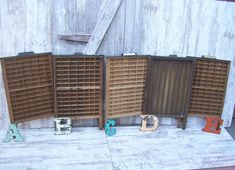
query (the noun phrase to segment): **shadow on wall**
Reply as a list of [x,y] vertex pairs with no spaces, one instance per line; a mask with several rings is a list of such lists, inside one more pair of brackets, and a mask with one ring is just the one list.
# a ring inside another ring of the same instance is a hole
[[227,131],[234,140],[235,140],[235,102],[234,104],[233,117],[232,123],[231,126],[232,127],[226,128]]
[[234,106],[233,115],[233,119],[235,119],[235,104],[234,102]]

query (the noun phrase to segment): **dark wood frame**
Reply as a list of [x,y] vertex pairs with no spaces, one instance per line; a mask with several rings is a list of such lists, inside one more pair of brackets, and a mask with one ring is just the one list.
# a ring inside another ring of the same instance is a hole
[[[187,56],[187,58],[194,60],[195,65],[197,64],[195,63],[199,60],[210,61],[216,61],[223,62],[228,64],[227,74],[225,82],[225,86],[224,93],[222,98],[220,111],[220,115],[203,114],[191,114],[189,113],[190,116],[204,117],[207,116],[213,117],[217,117],[221,118],[223,110],[225,97],[226,93],[228,79],[230,68],[230,64],[231,62],[227,60],[223,60],[214,58],[208,58],[203,56],[201,57],[195,57]],[[194,70],[193,76],[194,78],[195,72]],[[189,102],[190,104],[191,102],[191,97]],[[189,95],[192,96],[192,94]],[[192,82],[193,84],[193,79]]]
[[145,114],[147,114],[149,113],[146,113],[147,109],[148,94],[150,89],[150,82],[151,76],[150,78],[150,73],[152,62],[152,60],[158,60],[181,61],[186,61],[191,62],[191,70],[190,75],[188,79],[189,82],[187,88],[187,93],[186,100],[184,106],[184,113],[183,115],[179,114],[169,114],[171,115],[163,114],[158,114],[155,116],[162,117],[168,117],[177,118],[178,120],[178,127],[182,127],[182,129],[185,129],[186,127],[187,119],[189,108],[189,103],[191,96],[192,79],[194,70],[194,67],[195,63],[193,59],[180,57],[174,56],[168,56],[164,57],[160,56],[151,56],[149,60],[149,64],[146,83],[146,87],[144,105],[144,110]]
[[[192,68],[191,70],[187,92],[187,97],[185,104],[184,115],[173,114],[169,115],[158,115],[156,116],[171,117],[179,119],[179,123],[184,130],[186,127],[186,120],[188,115],[193,116],[205,117],[206,116],[212,116],[207,114],[189,114],[189,107],[192,96],[192,87],[193,79],[195,72],[195,65],[198,60],[217,61],[224,62],[228,64],[227,74],[225,88],[222,100],[221,102],[224,103],[225,96],[228,79],[228,76],[230,68],[230,61],[211,58],[207,58],[189,57],[185,58],[169,56],[165,57],[155,56],[138,55],[126,56],[119,56],[105,57],[106,61],[106,64],[104,64],[104,56],[100,55],[82,55],[78,54],[72,55],[58,55],[52,56],[51,53],[42,53],[38,54],[30,53],[25,54],[19,54],[18,56],[6,57],[0,59],[2,68],[3,77],[8,106],[10,121],[12,123],[16,123],[43,118],[55,115],[57,118],[57,105],[56,80],[56,73],[55,62],[56,58],[68,58],[68,57],[72,58],[95,57],[99,57],[101,61],[101,66],[99,71],[100,77],[100,90],[99,115],[95,116],[82,116],[84,117],[77,116],[71,117],[74,119],[88,119],[97,118],[99,121],[99,128],[102,129],[103,127],[103,113],[104,109],[103,104],[104,100],[104,88],[105,90],[105,102],[106,106],[105,113],[105,120],[111,118],[115,118],[145,114],[146,108],[147,97],[149,89],[150,76],[150,72],[151,64],[152,60],[168,60],[187,61],[192,62]],[[15,58],[31,57],[40,56],[45,56],[47,55],[49,56],[50,64],[50,71],[52,79],[52,94],[54,97],[54,112],[50,115],[44,115],[28,118],[22,121],[15,120],[13,111],[11,98],[10,96],[10,92],[5,64],[5,60]],[[143,113],[126,114],[111,116],[108,114],[109,106],[109,72],[110,67],[109,63],[109,59],[115,58],[116,59],[131,58],[148,58],[147,70],[146,75],[144,96]],[[215,117],[221,117],[223,109],[224,104],[222,104],[220,110],[220,115]],[[106,74],[104,74],[105,67],[106,65]],[[106,80],[106,82],[103,81]]]
[[51,114],[43,115],[34,115],[31,117],[24,118],[23,120],[17,120],[13,112],[13,106],[12,108],[13,103],[12,102],[10,93],[11,89],[10,90],[8,80],[7,73],[5,63],[5,61],[9,59],[13,59],[29,57],[34,57],[47,56],[49,57],[50,71],[52,79],[51,81],[52,83],[51,85],[52,87],[51,91],[53,97],[53,78],[52,59],[51,53],[42,53],[36,54],[32,52],[27,52],[25,53],[19,53],[19,55],[18,56],[14,56],[6,57],[0,59],[2,68],[3,77],[5,90],[7,101],[8,108],[8,112],[11,124],[12,123],[16,123],[25,122],[27,121],[39,119],[48,117],[53,116],[54,112],[54,104],[53,107],[52,105],[53,111]]
[[[109,80],[110,73],[109,72],[110,68],[109,68],[110,66],[109,59],[119,59],[134,58],[138,58],[147,59],[150,57],[147,55],[129,55],[125,56],[111,56],[105,57],[106,61],[106,75],[105,92],[105,102],[106,106],[105,113],[105,120],[111,119],[113,118],[117,118],[133,116],[139,115],[144,113],[141,112],[137,113],[124,114],[112,116],[110,116],[108,112],[109,112],[110,107],[109,106],[110,99],[109,98],[110,94],[109,96],[109,87],[110,89]],[[148,62],[147,65],[147,69],[146,74],[148,71]],[[145,83],[145,88],[146,86],[146,81]],[[147,79],[147,74],[146,77]]]
[[104,63],[104,56],[102,55],[85,55],[75,54],[73,55],[57,55],[53,56],[53,60],[54,76],[54,94],[55,112],[55,117],[58,117],[57,112],[58,104],[57,99],[57,95],[56,78],[56,59],[59,58],[85,58],[83,57],[91,58],[95,58],[99,57],[100,59],[100,63],[101,63],[99,72],[100,78],[100,92],[99,99],[100,97],[99,104],[99,114],[96,116],[80,116],[76,115],[70,118],[75,119],[80,119],[78,120],[87,119],[98,119],[99,123],[99,127],[101,131],[103,128],[103,92],[103,81]]

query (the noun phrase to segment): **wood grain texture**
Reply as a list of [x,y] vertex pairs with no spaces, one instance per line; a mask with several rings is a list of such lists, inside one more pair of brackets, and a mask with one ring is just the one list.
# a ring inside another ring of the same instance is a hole
[[105,119],[123,117],[143,114],[144,92],[145,92],[146,76],[148,65],[148,56],[125,56],[123,57],[114,57],[106,58],[106,89],[105,93],[106,97],[106,110]]
[[4,87],[6,88],[4,88],[7,101],[8,110],[10,121],[10,122],[14,122],[12,107],[10,103],[11,103],[10,92],[9,93],[8,81],[6,71],[5,65],[5,61],[1,61],[2,71],[3,75]]
[[223,109],[224,102],[224,98],[226,90],[228,76],[229,66],[230,65],[229,61],[225,61],[206,58],[201,58],[203,59],[197,59],[195,62],[195,66],[192,85],[192,91],[191,95],[190,104],[189,114],[192,114],[200,116],[214,116],[221,117]]
[[[51,51],[51,17],[50,13],[52,5],[52,1],[43,0],[41,1],[34,1],[20,0],[16,2],[10,1],[1,1],[0,11],[0,56],[4,57],[17,55],[19,52],[32,51],[36,53],[45,52]],[[1,96],[0,100],[4,105],[0,109],[0,113],[2,114],[0,127],[6,129],[8,128],[9,120],[8,111],[6,101],[5,91],[3,87],[3,83],[2,74],[0,74],[0,78]],[[33,121],[25,123],[19,126],[28,127],[45,127],[50,125],[50,119],[43,119],[39,121]]]
[[76,55],[70,56],[55,56],[53,60],[54,66],[54,89],[56,108],[55,117],[69,117],[75,119],[90,119],[99,118],[99,126],[102,130],[103,125],[102,118],[103,116],[102,112],[102,108],[103,76],[103,56],[97,56]]
[[104,7],[103,11],[97,21],[96,25],[86,46],[84,50],[83,49],[83,54],[95,54],[98,49],[103,38],[111,22],[117,11],[122,0],[109,0],[109,2],[107,2],[105,7]]
[[21,56],[9,57],[2,59],[2,69],[4,77],[4,81],[5,89],[7,97],[9,113],[11,123],[16,123],[48,117],[54,115],[54,102],[53,89],[52,66],[51,53],[47,53],[45,54],[33,54],[26,56]]
[[[22,143],[6,144],[3,148],[3,144],[1,141],[1,152],[3,149],[6,151],[3,156],[1,153],[0,164],[0,169],[15,169],[16,167],[20,167],[20,169],[30,169],[39,170],[56,169],[61,170],[65,168],[72,169],[85,169],[89,170],[96,169],[101,169],[108,170],[112,169],[112,164],[108,147],[106,137],[104,132],[99,130],[95,128],[89,128],[73,130],[74,133],[70,135],[59,136],[53,135],[55,129],[46,129],[27,131],[21,131],[21,134],[24,135],[26,142]],[[19,161],[12,163],[8,164],[7,162],[13,160],[13,156]],[[25,161],[15,157],[14,154],[21,156]],[[0,132],[1,140],[4,136],[4,133]],[[8,155],[9,151],[14,155]]]
[[80,33],[80,34],[78,33],[76,34],[62,34],[58,35],[58,38],[64,40],[69,41],[84,42],[84,43],[88,42],[91,36],[90,34],[84,34]]
[[146,96],[145,101],[145,107],[144,114],[152,114],[158,116],[166,116],[171,117],[186,118],[188,113],[187,112],[188,103],[189,99],[187,94],[190,94],[192,72],[193,70],[193,60],[189,59],[181,58],[177,58],[161,57],[163,58],[152,57],[150,62],[150,66],[148,76],[145,95]]
[[[222,116],[225,126],[230,126],[231,123],[235,100],[234,96],[235,92],[235,26],[235,3],[219,1],[203,0],[144,0],[122,0],[118,10],[102,41],[97,53],[107,55],[119,55],[125,52],[135,52],[140,55],[146,54],[167,56],[170,54],[176,54],[179,56],[194,56],[211,55],[221,59],[231,60],[231,64],[225,99],[225,103]],[[15,55],[19,52],[28,51],[40,52],[51,51],[55,54],[72,54],[75,52],[81,52],[86,48],[84,44],[77,42],[68,42],[58,39],[58,34],[67,33],[75,33],[80,32],[86,34],[91,34],[100,15],[99,10],[105,0],[73,0],[68,2],[64,0],[56,1],[49,0],[33,1],[26,0],[10,1],[5,1],[1,0],[0,13],[0,57]],[[28,122],[22,125],[24,127],[43,127],[54,126],[51,118],[38,121]],[[2,123],[0,127],[6,126],[8,121],[7,107],[5,104],[0,109]],[[125,118],[120,121],[121,124],[133,124],[138,121],[138,118]],[[97,125],[97,122],[75,122],[75,125],[84,126]],[[191,124],[199,124],[203,125],[203,119],[194,118],[190,118]],[[1,101],[5,101],[5,94],[3,88],[2,74],[0,74],[0,87],[3,91]],[[174,123],[174,120],[168,120],[164,119],[163,123]]]
[[[53,135],[54,129],[31,129],[24,130],[20,129],[21,134],[25,137],[25,142],[21,143],[4,143],[0,142],[0,169],[16,170],[17,168],[24,169],[45,170],[50,169],[75,169],[98,170],[102,169],[106,170],[123,170],[132,169],[136,170],[163,169],[171,169],[180,170],[206,168],[224,166],[230,166],[235,164],[235,150],[230,148],[235,148],[235,142],[223,128],[220,135],[211,134],[202,132],[200,127],[189,128],[183,131],[172,126],[159,126],[158,130],[153,132],[143,132],[139,131],[139,127],[117,127],[117,133],[111,137],[106,137],[105,133],[97,128],[73,128],[73,132],[68,135]],[[4,137],[6,131],[0,130],[0,138]]]
[[[195,127],[184,131],[167,126],[167,127],[160,126],[156,132],[152,133],[146,133],[136,132],[137,127],[123,127],[117,128],[117,135],[108,138],[109,147],[114,167],[114,169],[120,169],[125,170],[131,167],[131,169],[174,169],[178,170],[204,168],[210,167],[229,166],[234,165],[234,153],[231,149],[235,144],[224,128],[221,135],[217,135],[204,133]],[[227,147],[223,144],[227,143]],[[221,159],[225,161],[221,163]]]

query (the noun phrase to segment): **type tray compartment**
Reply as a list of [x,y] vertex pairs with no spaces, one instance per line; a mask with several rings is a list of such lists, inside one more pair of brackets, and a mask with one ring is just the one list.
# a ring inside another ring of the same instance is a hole
[[55,117],[70,117],[73,119],[98,119],[100,130],[103,126],[102,117],[102,106],[103,76],[103,62],[104,64],[103,56],[98,56],[75,55],[71,56],[57,56],[53,57],[54,73],[55,106]]
[[49,117],[54,115],[54,103],[52,69],[52,63],[51,54],[47,53],[39,54],[30,53],[22,56],[10,57],[2,58],[1,62],[3,73],[4,82],[7,99],[9,112],[10,122],[12,123],[16,123],[43,118]]
[[159,57],[153,56],[150,60],[148,73],[147,80],[145,100],[144,111],[145,114],[150,114],[160,116],[178,118],[181,122],[180,126],[185,129],[189,103],[191,84],[192,80],[193,66],[193,60],[184,58],[176,57]]
[[148,68],[148,56],[121,56],[119,57],[107,57],[106,60],[106,112],[105,119],[123,117],[135,115],[139,115],[143,113],[143,105],[145,88],[147,68]]
[[221,60],[206,58],[197,58],[196,61],[194,73],[193,78],[192,89],[189,112],[190,115],[204,116],[208,116],[221,117],[221,116],[223,109],[224,100],[226,89],[230,63],[229,61]]

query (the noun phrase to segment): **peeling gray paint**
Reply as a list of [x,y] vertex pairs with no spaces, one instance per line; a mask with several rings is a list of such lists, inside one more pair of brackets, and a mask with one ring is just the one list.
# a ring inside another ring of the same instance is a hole
[[[235,3],[231,3],[219,1],[203,0],[144,0],[123,0],[123,1],[104,38],[98,51],[99,54],[112,55],[119,55],[125,52],[135,52],[139,54],[165,55],[176,54],[179,56],[189,56],[213,55],[221,59],[232,60],[223,114],[224,126],[230,126],[235,99],[235,39]],[[0,0],[0,57],[15,55],[20,52],[29,51],[42,52],[51,51],[55,54],[70,54],[83,51],[85,44],[76,42],[68,42],[58,39],[57,35],[63,33],[72,33],[76,32],[91,33],[95,26],[97,18],[100,14],[99,9],[105,0],[73,0],[69,1],[63,0],[57,1],[49,0],[33,1],[27,0],[9,1]],[[22,127],[49,127],[53,126],[53,119],[45,119],[21,124]],[[5,101],[5,95],[1,95],[1,102],[5,103],[0,109],[0,128],[8,125],[7,107]],[[120,124],[128,124],[139,123],[139,118],[136,117],[132,118],[123,118]],[[73,125],[82,126],[97,125],[97,122],[87,120],[86,122],[77,121]],[[203,125],[204,121],[196,118],[190,118],[189,123]],[[174,124],[175,120],[163,119],[162,124]],[[0,90],[3,90],[2,76],[0,76]]]

